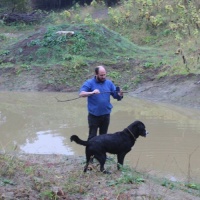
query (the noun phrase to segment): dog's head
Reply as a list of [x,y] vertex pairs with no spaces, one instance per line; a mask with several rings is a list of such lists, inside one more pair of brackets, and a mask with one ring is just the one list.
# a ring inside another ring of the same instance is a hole
[[135,138],[138,138],[139,136],[146,137],[148,133],[148,130],[147,132],[144,124],[145,123],[143,123],[140,121],[135,121],[126,128],[129,130],[133,135],[134,133]]

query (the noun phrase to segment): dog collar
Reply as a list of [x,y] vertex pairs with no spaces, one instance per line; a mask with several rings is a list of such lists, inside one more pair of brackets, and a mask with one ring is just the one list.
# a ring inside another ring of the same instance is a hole
[[136,141],[136,138],[133,133],[128,129],[130,128],[126,128],[131,134]]

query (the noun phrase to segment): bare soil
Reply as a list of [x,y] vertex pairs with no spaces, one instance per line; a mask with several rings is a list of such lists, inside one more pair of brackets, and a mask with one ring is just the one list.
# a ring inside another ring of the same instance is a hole
[[[141,81],[141,83],[133,88],[134,89],[129,90],[130,95],[148,100],[175,104],[180,106],[200,109],[200,75],[191,74],[184,76],[179,75],[171,77],[166,77],[159,79],[154,78],[150,79],[148,76],[149,72],[148,71],[142,76],[146,77],[146,80]],[[51,92],[49,91],[71,92],[78,91],[77,87],[62,85],[58,87],[52,85],[44,84],[40,76],[41,74],[40,69],[36,68],[32,68],[31,71],[24,71],[17,75],[17,68],[8,68],[4,69],[0,69],[0,91],[36,91]],[[121,67],[119,66],[112,66],[114,70],[114,68]]]
[[145,82],[139,85],[133,92],[133,96],[135,96],[149,100],[162,102],[174,104],[184,107],[196,108],[200,109],[200,75],[196,75],[190,74],[191,75],[183,76],[177,76],[162,78],[162,79]]

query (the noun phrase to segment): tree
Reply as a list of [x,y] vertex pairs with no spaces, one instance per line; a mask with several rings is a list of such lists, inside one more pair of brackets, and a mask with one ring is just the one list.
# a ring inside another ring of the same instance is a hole
[[14,12],[25,12],[29,10],[30,8],[30,0],[1,0],[2,2],[2,7],[6,8],[8,10],[13,13]]

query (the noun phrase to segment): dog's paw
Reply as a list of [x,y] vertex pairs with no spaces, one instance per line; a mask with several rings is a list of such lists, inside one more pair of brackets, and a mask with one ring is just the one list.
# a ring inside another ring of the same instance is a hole
[[93,163],[90,163],[87,168],[87,170],[91,171],[96,169],[95,168],[92,164]]
[[101,171],[105,174],[111,174],[111,172],[106,170]]

